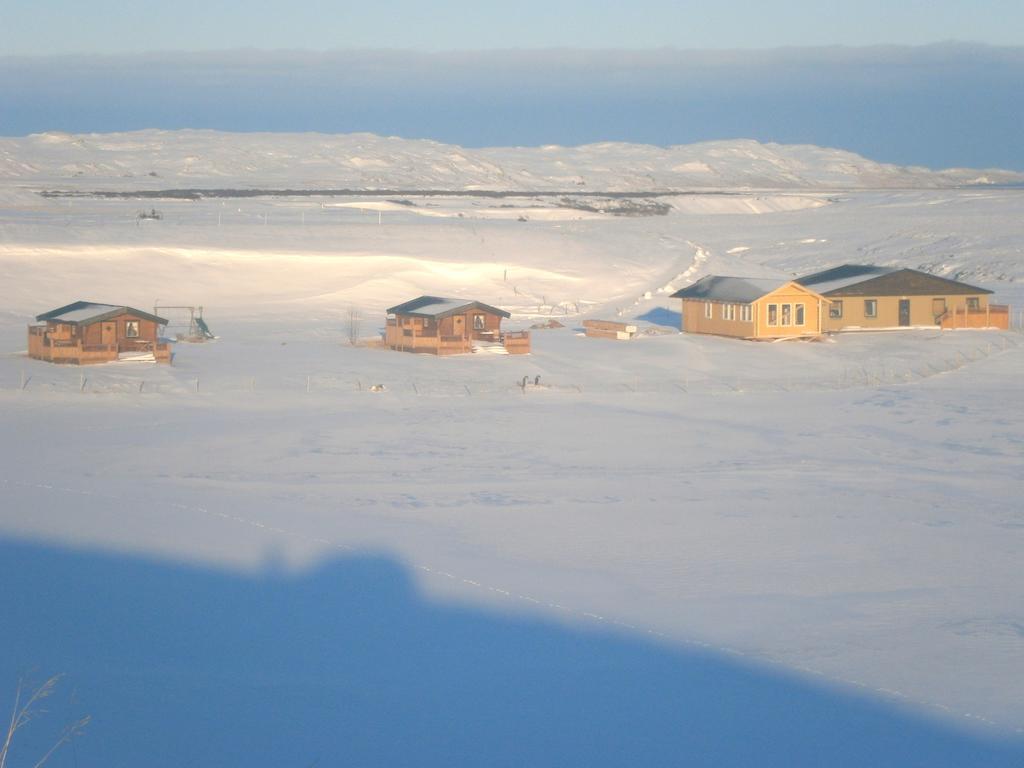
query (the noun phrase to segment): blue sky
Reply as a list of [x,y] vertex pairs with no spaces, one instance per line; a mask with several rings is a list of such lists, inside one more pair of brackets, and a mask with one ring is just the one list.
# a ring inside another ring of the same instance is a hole
[[616,0],[519,0],[494,4],[475,0],[378,0],[371,2],[252,0],[243,4],[233,0],[1,0],[0,52],[10,55],[45,55],[67,53],[134,53],[161,50],[216,50],[240,48],[324,50],[362,48],[396,48],[435,51],[554,47],[601,48],[650,48],[667,46],[690,49],[768,48],[781,46],[868,45],[892,43],[918,45],[953,39],[998,45],[1024,45],[1024,4],[1017,0],[843,0],[786,0],[770,3],[763,0]]
[[772,4],[742,0],[710,2],[542,2],[527,0],[495,5],[459,1],[428,3],[399,0],[352,4],[314,0],[298,3],[209,0],[0,2],[0,135],[22,135],[50,130],[80,132],[189,127],[239,131],[369,132],[476,146],[560,144],[571,145],[608,140],[666,145],[735,138],[845,148],[883,162],[934,167],[998,167],[1023,170],[1024,3],[1019,0],[828,3],[805,0]]

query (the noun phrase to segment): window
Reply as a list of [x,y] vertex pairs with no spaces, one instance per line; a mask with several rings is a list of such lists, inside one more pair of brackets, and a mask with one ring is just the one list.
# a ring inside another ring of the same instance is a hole
[[740,305],[740,322],[751,322],[752,318],[752,308],[750,304]]
[[730,304],[723,304],[721,307],[721,315],[723,320],[735,320],[736,316],[736,305]]
[[705,318],[710,320],[713,316],[713,310],[711,302],[705,302]]
[[805,323],[805,305],[801,303],[794,305],[795,309],[795,319],[794,324],[798,326],[803,326]]
[[430,318],[423,318],[422,321],[422,325],[424,329],[428,329],[430,326],[431,322]]
[[125,326],[125,334],[126,338],[135,338],[139,337],[139,321],[126,321]]
[[966,300],[967,310],[980,310],[980,299],[977,297],[968,297]]
[[774,326],[778,325],[778,304],[767,304],[767,326]]
[[792,324],[791,320],[792,318],[792,307],[789,303],[781,305],[781,326],[788,326]]
[[832,300],[829,309],[829,319],[841,319],[843,316],[843,304],[842,300]]
[[864,303],[864,314],[866,318],[877,318],[877,299],[866,299]]
[[474,330],[481,331],[486,329],[485,315],[481,314],[473,314],[473,326]]

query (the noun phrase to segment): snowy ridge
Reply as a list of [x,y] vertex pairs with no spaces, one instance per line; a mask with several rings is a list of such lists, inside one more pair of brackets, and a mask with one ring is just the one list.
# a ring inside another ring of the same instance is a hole
[[437,142],[362,134],[242,134],[203,130],[147,130],[123,133],[73,135],[54,132],[0,140],[0,178],[80,189],[90,188],[160,189],[170,187],[222,187],[236,184],[249,188],[286,184],[293,188],[414,189],[540,191],[607,191],[622,192],[724,188],[839,189],[957,186],[971,184],[1020,183],[1024,174],[1006,171],[957,169],[938,171],[877,163],[848,151],[805,145],[764,144],[751,140],[715,141],[668,147],[609,142],[576,147],[496,148],[472,149]]

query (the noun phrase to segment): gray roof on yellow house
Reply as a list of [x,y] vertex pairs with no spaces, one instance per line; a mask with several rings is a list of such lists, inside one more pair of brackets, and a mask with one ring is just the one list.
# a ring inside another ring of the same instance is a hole
[[794,281],[823,295],[841,296],[960,294],[988,294],[992,291],[914,269],[868,265],[847,264],[798,278]]
[[795,279],[795,281],[802,285],[813,288],[818,292],[823,294],[833,290],[837,290],[881,276],[895,272],[896,268],[871,265],[862,265],[847,264]]
[[159,325],[166,325],[168,321],[164,318],[123,305],[114,305],[84,301],[78,301],[36,316],[36,321],[41,322],[48,321],[72,324],[87,325],[106,320],[127,313],[155,322]]
[[511,315],[509,312],[472,300],[431,296],[422,296],[415,299],[386,309],[387,314],[398,314],[421,317],[439,318],[475,309],[495,314],[508,319]]
[[791,279],[741,277],[708,275],[689,286],[672,294],[672,298],[749,303],[791,282]]

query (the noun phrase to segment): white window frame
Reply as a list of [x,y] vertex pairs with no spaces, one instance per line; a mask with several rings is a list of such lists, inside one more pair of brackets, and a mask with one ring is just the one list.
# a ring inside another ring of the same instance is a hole
[[125,323],[125,338],[139,338],[140,334],[140,322],[137,320],[127,320]]
[[878,306],[877,299],[864,299],[864,318],[878,318]]
[[842,319],[843,315],[843,301],[837,298],[836,300],[832,300],[829,306],[829,319]]
[[806,309],[804,303],[794,303],[794,312],[793,317],[795,326],[801,327],[806,324]]
[[744,304],[740,306],[740,311],[739,318],[741,322],[752,322],[752,306],[749,304]]
[[965,305],[967,310],[972,311],[979,311],[981,307],[980,306],[980,297],[967,297]]
[[486,330],[486,315],[479,313],[474,313],[473,318],[473,329],[476,331],[482,331]]
[[[767,304],[766,317],[766,325],[770,327],[777,327],[778,325],[779,315],[778,304],[774,303]],[[773,317],[773,310],[774,312],[774,320]]]
[[711,302],[705,302],[705,312],[704,314],[706,319],[713,319],[713,306]]
[[782,303],[780,306],[780,327],[788,327],[792,325],[793,313],[792,304],[788,303]]

